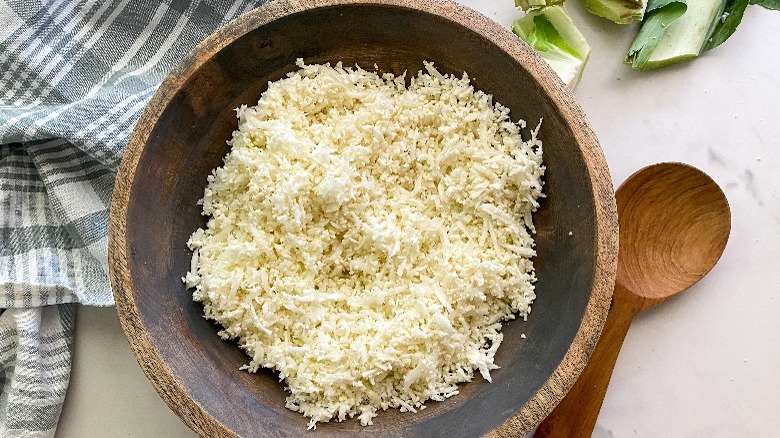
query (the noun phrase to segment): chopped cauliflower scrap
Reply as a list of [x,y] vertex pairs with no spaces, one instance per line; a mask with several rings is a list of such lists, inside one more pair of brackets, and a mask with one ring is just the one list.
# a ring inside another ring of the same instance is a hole
[[532,217],[542,190],[542,148],[535,129],[527,142],[519,136],[525,122],[512,123],[508,109],[472,86],[469,79],[440,74],[430,62],[406,87],[406,78],[336,65],[305,65],[299,60],[300,70],[269,85],[256,106],[237,108],[239,126],[229,142],[231,149],[222,166],[209,175],[203,201],[203,214],[210,217],[206,228],[195,231],[187,244],[194,251],[191,269],[183,280],[204,307],[204,316],[221,324],[223,339],[236,339],[252,360],[244,367],[252,373],[262,366],[277,371],[290,393],[285,406],[310,418],[310,429],[320,422],[358,417],[363,425],[370,425],[380,409],[394,408],[416,413],[428,399],[442,401],[458,393],[458,383],[471,381],[476,371],[489,382],[495,354],[502,340],[501,321],[527,316],[534,297]]

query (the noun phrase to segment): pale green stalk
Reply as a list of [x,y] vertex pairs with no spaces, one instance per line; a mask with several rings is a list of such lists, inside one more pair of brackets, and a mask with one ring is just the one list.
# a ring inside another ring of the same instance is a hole
[[563,7],[558,5],[553,5],[530,10],[526,15],[513,23],[512,31],[532,47],[547,62],[563,81],[566,85],[573,89],[579,81],[590,54],[590,47],[581,33]]

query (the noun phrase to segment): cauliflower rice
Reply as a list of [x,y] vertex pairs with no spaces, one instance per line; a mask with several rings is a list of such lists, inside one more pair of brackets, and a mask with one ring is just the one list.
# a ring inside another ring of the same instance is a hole
[[525,143],[519,134],[525,122],[512,123],[509,110],[474,88],[465,72],[462,78],[440,74],[430,62],[406,87],[404,77],[328,65],[305,65],[299,60],[300,70],[269,85],[256,106],[237,108],[239,127],[233,134],[224,164],[209,176],[203,200],[203,214],[211,217],[206,228],[195,231],[188,243],[193,252],[191,270],[183,280],[204,307],[204,316],[221,324],[223,339],[236,339],[252,360],[244,367],[253,373],[261,367],[277,371],[289,390],[286,407],[311,418],[309,425],[357,416],[363,425],[370,425],[378,409],[397,408],[415,413],[428,400],[444,400],[458,393],[457,383],[471,381],[476,370],[489,381],[496,351],[502,340],[501,321],[527,316],[534,297],[532,218],[542,186],[542,147],[535,130]]

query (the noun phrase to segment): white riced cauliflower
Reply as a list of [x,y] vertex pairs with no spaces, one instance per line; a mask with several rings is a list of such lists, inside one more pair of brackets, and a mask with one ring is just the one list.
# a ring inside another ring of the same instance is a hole
[[532,219],[542,187],[542,150],[535,130],[530,141],[522,142],[519,125],[510,121],[509,110],[471,86],[469,79],[442,75],[430,63],[405,87],[405,77],[327,65],[305,65],[299,60],[300,70],[270,85],[255,107],[238,108],[239,129],[233,133],[230,152],[209,178],[203,201],[203,214],[210,217],[206,229],[198,229],[187,243],[194,252],[191,269],[184,279],[195,300],[203,303],[205,316],[223,325],[222,338],[237,339],[251,359],[246,368],[252,373],[262,366],[277,371],[290,392],[286,407],[310,417],[310,429],[320,422],[357,416],[363,425],[370,425],[378,409],[397,408],[415,413],[428,400],[443,400],[458,393],[457,384],[471,380],[476,370],[489,381],[494,355],[502,340],[501,322],[528,314],[534,297]]

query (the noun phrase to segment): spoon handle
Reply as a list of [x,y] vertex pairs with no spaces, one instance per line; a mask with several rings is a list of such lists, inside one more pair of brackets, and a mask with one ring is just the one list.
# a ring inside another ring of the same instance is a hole
[[539,426],[533,438],[590,438],[594,429],[619,352],[626,335],[632,319],[641,308],[629,298],[628,292],[619,285],[616,286],[613,302],[599,340],[586,366],[572,388],[559,404]]

